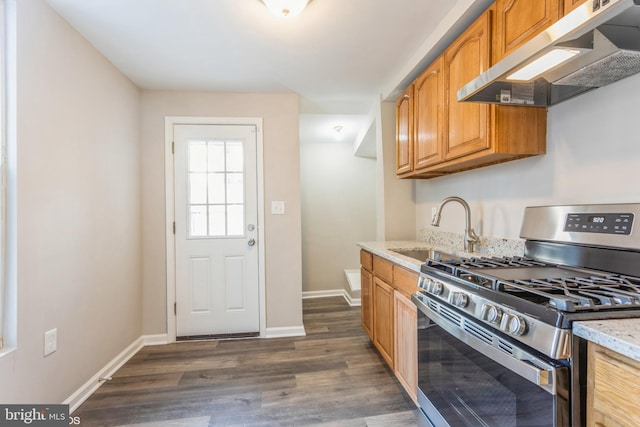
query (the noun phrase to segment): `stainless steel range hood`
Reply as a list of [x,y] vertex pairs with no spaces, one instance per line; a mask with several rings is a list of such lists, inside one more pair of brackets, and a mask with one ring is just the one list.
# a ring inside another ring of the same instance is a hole
[[[640,0],[587,0],[585,3],[509,55],[458,91],[458,101],[531,106],[550,106],[595,88],[600,87],[640,72]],[[525,72],[554,55],[571,58],[545,71],[535,70],[528,76],[513,74],[519,71]]]

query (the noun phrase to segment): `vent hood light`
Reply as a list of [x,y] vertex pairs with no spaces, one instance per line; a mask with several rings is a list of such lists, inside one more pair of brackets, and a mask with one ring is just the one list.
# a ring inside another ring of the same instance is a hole
[[564,17],[508,55],[479,76],[458,90],[458,101],[535,106],[550,106],[595,88],[603,86],[640,72],[640,0],[588,0]]
[[539,58],[530,63],[519,70],[506,77],[507,80],[524,81],[529,81],[541,74],[572,58],[581,52],[577,50],[553,49]]

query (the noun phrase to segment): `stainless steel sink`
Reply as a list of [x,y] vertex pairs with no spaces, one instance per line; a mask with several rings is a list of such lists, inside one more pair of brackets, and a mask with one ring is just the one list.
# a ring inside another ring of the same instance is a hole
[[431,249],[390,249],[391,251],[423,262],[428,259],[439,260],[454,258],[458,258],[456,256],[448,253],[437,250]]

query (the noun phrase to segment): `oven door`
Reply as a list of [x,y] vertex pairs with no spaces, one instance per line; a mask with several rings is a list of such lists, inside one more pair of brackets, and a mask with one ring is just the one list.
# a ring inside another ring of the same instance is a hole
[[412,299],[418,308],[418,399],[421,415],[419,426],[452,427],[464,426],[501,427],[507,426],[534,427],[569,426],[568,367],[556,362],[542,359],[540,355],[536,356],[476,321],[467,318],[454,308],[422,294],[415,294]]

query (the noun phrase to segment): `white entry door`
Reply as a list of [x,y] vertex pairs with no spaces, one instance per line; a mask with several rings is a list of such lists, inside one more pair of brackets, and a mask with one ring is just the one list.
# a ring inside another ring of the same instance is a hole
[[174,125],[174,143],[176,278],[176,333],[177,337],[207,335],[257,333],[260,328],[259,298],[258,237],[256,127],[245,125]]

